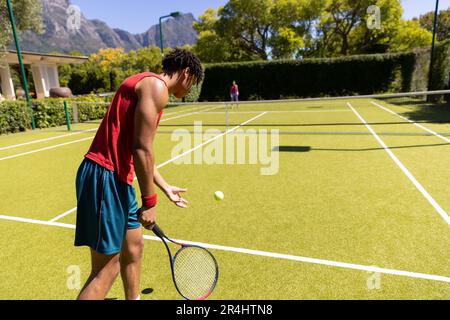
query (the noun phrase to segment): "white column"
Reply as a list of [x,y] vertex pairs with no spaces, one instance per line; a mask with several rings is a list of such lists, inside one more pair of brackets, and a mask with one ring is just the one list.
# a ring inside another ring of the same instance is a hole
[[9,99],[13,100],[16,98],[14,88],[13,82],[11,77],[10,70],[8,65],[2,66],[0,64],[0,69],[1,87],[3,96],[7,99]]
[[47,73],[49,85],[49,89],[54,88],[59,88],[60,86],[59,80],[58,69],[56,64],[51,64],[53,65],[47,65]]
[[37,98],[39,99],[43,98],[48,97],[48,94],[49,90],[46,84],[46,76],[42,69],[42,65],[34,64],[31,65],[33,80],[35,86]]
[[37,97],[38,99],[50,96],[50,88],[60,88],[59,77],[58,72],[56,64],[33,64],[32,66],[33,80],[35,85]]

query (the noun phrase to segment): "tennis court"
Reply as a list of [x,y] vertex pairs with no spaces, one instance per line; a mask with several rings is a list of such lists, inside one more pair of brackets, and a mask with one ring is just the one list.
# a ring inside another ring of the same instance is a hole
[[[383,96],[248,103],[241,103],[238,108],[212,103],[173,106],[167,109],[156,138],[156,159],[160,171],[169,183],[188,188],[189,209],[178,209],[161,197],[157,221],[173,238],[202,244],[211,250],[217,258],[220,268],[219,283],[210,299],[450,299],[450,169],[450,109],[448,105],[424,102],[423,95],[394,96]],[[73,247],[76,210],[75,187],[76,171],[94,136],[100,120],[73,124],[71,133],[64,127],[0,136],[0,173],[2,177],[0,204],[0,281],[3,285],[0,299],[75,299],[90,270],[88,249]],[[151,232],[146,231],[146,245],[143,261],[142,281],[143,299],[180,299],[172,285],[166,250]],[[107,296],[111,299],[124,299],[122,285],[119,279]],[[225,199],[218,203],[213,196],[216,190],[224,191]],[[238,141],[240,136],[246,142],[243,156]],[[270,167],[271,174],[261,174]],[[180,148],[181,141],[185,141],[185,148]],[[173,150],[183,150],[177,156]]]

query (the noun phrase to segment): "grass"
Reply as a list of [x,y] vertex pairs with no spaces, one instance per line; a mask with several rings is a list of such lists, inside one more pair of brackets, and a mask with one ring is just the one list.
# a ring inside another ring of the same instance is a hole
[[[266,176],[260,174],[264,164],[167,164],[159,170],[170,183],[188,188],[189,209],[181,210],[162,199],[158,208],[159,224],[174,238],[224,246],[398,270],[450,277],[450,243],[449,226],[394,162],[343,100],[292,105],[276,104],[242,107],[229,115],[230,128],[254,117],[269,109],[287,111],[298,110],[322,112],[301,112],[268,113],[249,123],[243,130],[280,129],[280,152],[274,151],[279,157],[279,170],[276,175]],[[366,271],[221,250],[213,250],[220,264],[220,279],[212,299],[450,299],[450,282],[381,273],[379,289],[369,289],[368,283],[375,275]],[[67,283],[72,277],[67,271],[69,266],[80,266],[82,286],[89,273],[88,249],[73,247],[74,229],[0,219],[0,237],[2,244],[0,255],[0,299],[74,299],[79,291],[69,289]],[[76,206],[74,186],[76,171],[91,142],[86,140],[6,160],[0,160],[1,185],[0,215],[47,221]],[[369,100],[356,100],[352,105],[443,209],[449,213],[449,143],[435,136],[425,136],[423,130],[371,104]],[[194,121],[202,121],[204,130],[213,129],[226,130],[224,114],[210,112],[193,114],[191,110],[176,107],[168,110],[156,139],[157,164],[173,158],[173,148],[178,142],[171,139],[173,130],[194,131]],[[147,240],[143,263],[142,285],[143,299],[179,299],[171,281],[165,249],[159,242]],[[83,133],[5,150],[1,147],[67,134],[63,127],[0,137],[0,158],[93,137],[95,133]],[[413,112],[415,107],[378,102],[401,115]],[[437,132],[450,132],[450,124],[433,121],[425,126]],[[119,278],[110,292],[109,298],[124,299]],[[97,127],[99,122],[73,125],[74,130],[80,131]],[[75,213],[71,213],[56,222],[71,225],[75,224]],[[225,193],[224,201],[216,202],[213,196],[218,189]],[[270,153],[274,147],[269,144],[263,151]],[[226,143],[219,148],[226,154]],[[185,159],[195,160],[190,153]]]

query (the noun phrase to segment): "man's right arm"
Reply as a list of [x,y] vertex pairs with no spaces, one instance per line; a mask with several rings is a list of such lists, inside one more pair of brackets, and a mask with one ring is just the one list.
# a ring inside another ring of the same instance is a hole
[[[157,127],[157,120],[159,112],[164,108],[167,102],[167,90],[164,85],[159,80],[152,78],[146,78],[140,82],[136,88],[136,92],[138,96],[138,101],[135,112],[135,124],[133,154],[134,166],[141,193],[145,197],[154,195],[156,191],[154,185],[154,172],[155,158],[153,150],[153,142]],[[156,221],[156,208],[151,208],[143,207],[141,214],[141,223],[146,229],[151,229]]]

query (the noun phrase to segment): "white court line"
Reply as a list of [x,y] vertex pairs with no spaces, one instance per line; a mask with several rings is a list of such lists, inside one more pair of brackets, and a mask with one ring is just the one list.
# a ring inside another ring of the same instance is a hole
[[[165,119],[164,118],[160,121],[161,123],[166,121],[180,118],[192,115],[201,113],[208,114],[208,112],[207,111],[203,111],[206,109],[198,111],[197,111],[186,114],[184,114],[174,117],[172,117]],[[221,106],[217,106],[219,107],[214,107],[207,110],[213,110],[223,107]]]
[[194,108],[189,108],[189,109],[174,111],[173,112],[169,109],[165,109],[164,114],[165,115],[169,115],[169,116],[180,113],[187,112],[194,110],[196,109]]
[[76,225],[53,222],[39,220],[23,218],[17,217],[0,215],[0,219],[4,220],[20,222],[50,226],[54,226],[72,229],[76,229]]
[[[210,108],[213,106],[204,106],[200,108],[198,107],[191,108],[177,111],[171,112],[170,109],[164,109],[168,111],[169,112],[164,111],[164,114],[170,116],[174,115],[175,114],[196,110],[198,111]],[[183,108],[182,106],[181,108]]]
[[77,208],[76,207],[72,209],[67,211],[64,213],[48,221],[50,222],[54,222],[66,216],[75,211],[76,211]]
[[[0,157],[0,161],[11,159],[31,154],[44,151],[49,150],[68,145],[84,141],[95,138],[93,137],[89,137],[82,139],[73,141],[65,143],[38,149],[27,152],[22,153],[1,158]],[[187,116],[198,113],[201,113],[199,112],[195,112],[193,113],[185,114],[175,117],[161,120],[161,122],[164,122],[173,119],[181,118]],[[95,131],[98,129],[92,129],[85,132],[91,131]],[[60,137],[55,137],[57,138],[48,138],[51,139],[56,139]],[[80,133],[75,133],[73,134],[68,134],[71,135],[78,134]]]
[[264,112],[260,114],[224,132],[208,140],[201,144],[200,144],[193,148],[169,160],[161,164],[157,167],[158,169],[182,157],[193,152],[194,151],[209,143],[218,139],[223,136],[228,134],[249,123],[255,120],[260,117],[264,116],[268,112]]
[[[267,111],[256,116],[225,132],[214,137],[195,147],[161,164],[157,166],[157,170],[184,156],[191,153],[201,147],[217,139],[234,131],[250,122],[255,120],[260,117],[266,114],[267,114]],[[62,217],[67,215],[71,213],[72,212],[76,211],[77,207],[71,209],[57,217],[50,220],[50,222],[52,222],[56,221],[58,217]],[[137,178],[137,177],[133,178],[136,182]]]
[[37,143],[49,141],[67,137],[75,135],[77,135],[88,132],[97,131],[97,129],[91,129],[87,130],[84,130],[79,132],[67,134],[55,137],[48,138],[36,140],[31,140],[33,141],[28,142],[0,148],[0,151],[6,150],[23,146]]
[[[285,110],[282,110],[278,111],[265,111],[270,114],[287,113],[320,113],[339,112],[350,112],[350,110],[293,110],[289,111]],[[240,114],[253,114],[263,112],[262,110],[258,111],[231,111],[230,109],[229,114],[237,115]],[[227,113],[225,111],[221,112],[212,112],[206,111],[208,112],[204,112],[204,114],[223,114]]]
[[[450,283],[450,277],[413,272],[402,270],[392,269],[349,263],[306,257],[283,254],[249,249],[232,247],[188,241],[174,239],[174,240],[182,243],[201,246],[210,249],[229,252],[239,253],[272,258],[281,259],[300,262],[327,266],[348,269],[394,275],[420,279],[430,280]],[[28,223],[42,225],[59,227],[71,229],[75,229],[75,225],[29,219],[0,215],[0,219],[4,220]],[[155,241],[161,241],[158,237],[145,235],[143,239]]]
[[403,164],[393,153],[390,149],[384,142],[371,127],[353,107],[350,103],[346,103],[349,107],[364,124],[367,128],[373,135],[379,143],[397,165],[409,179],[414,185],[422,194],[426,199],[446,222],[450,226],[450,217],[446,212],[434,199],[417,180],[407,168]]
[[27,152],[14,155],[1,158],[0,157],[0,161],[6,160],[23,156],[44,151],[53,149],[68,145],[77,143],[93,139],[95,137],[87,137],[89,138],[85,138],[69,142],[56,145],[43,148],[34,150]]
[[386,111],[399,117],[408,122],[413,124],[418,127],[436,136],[449,143],[450,143],[450,139],[447,138],[426,127],[411,120],[405,117],[404,117],[397,113],[377,103],[372,101],[371,103],[380,108]]

